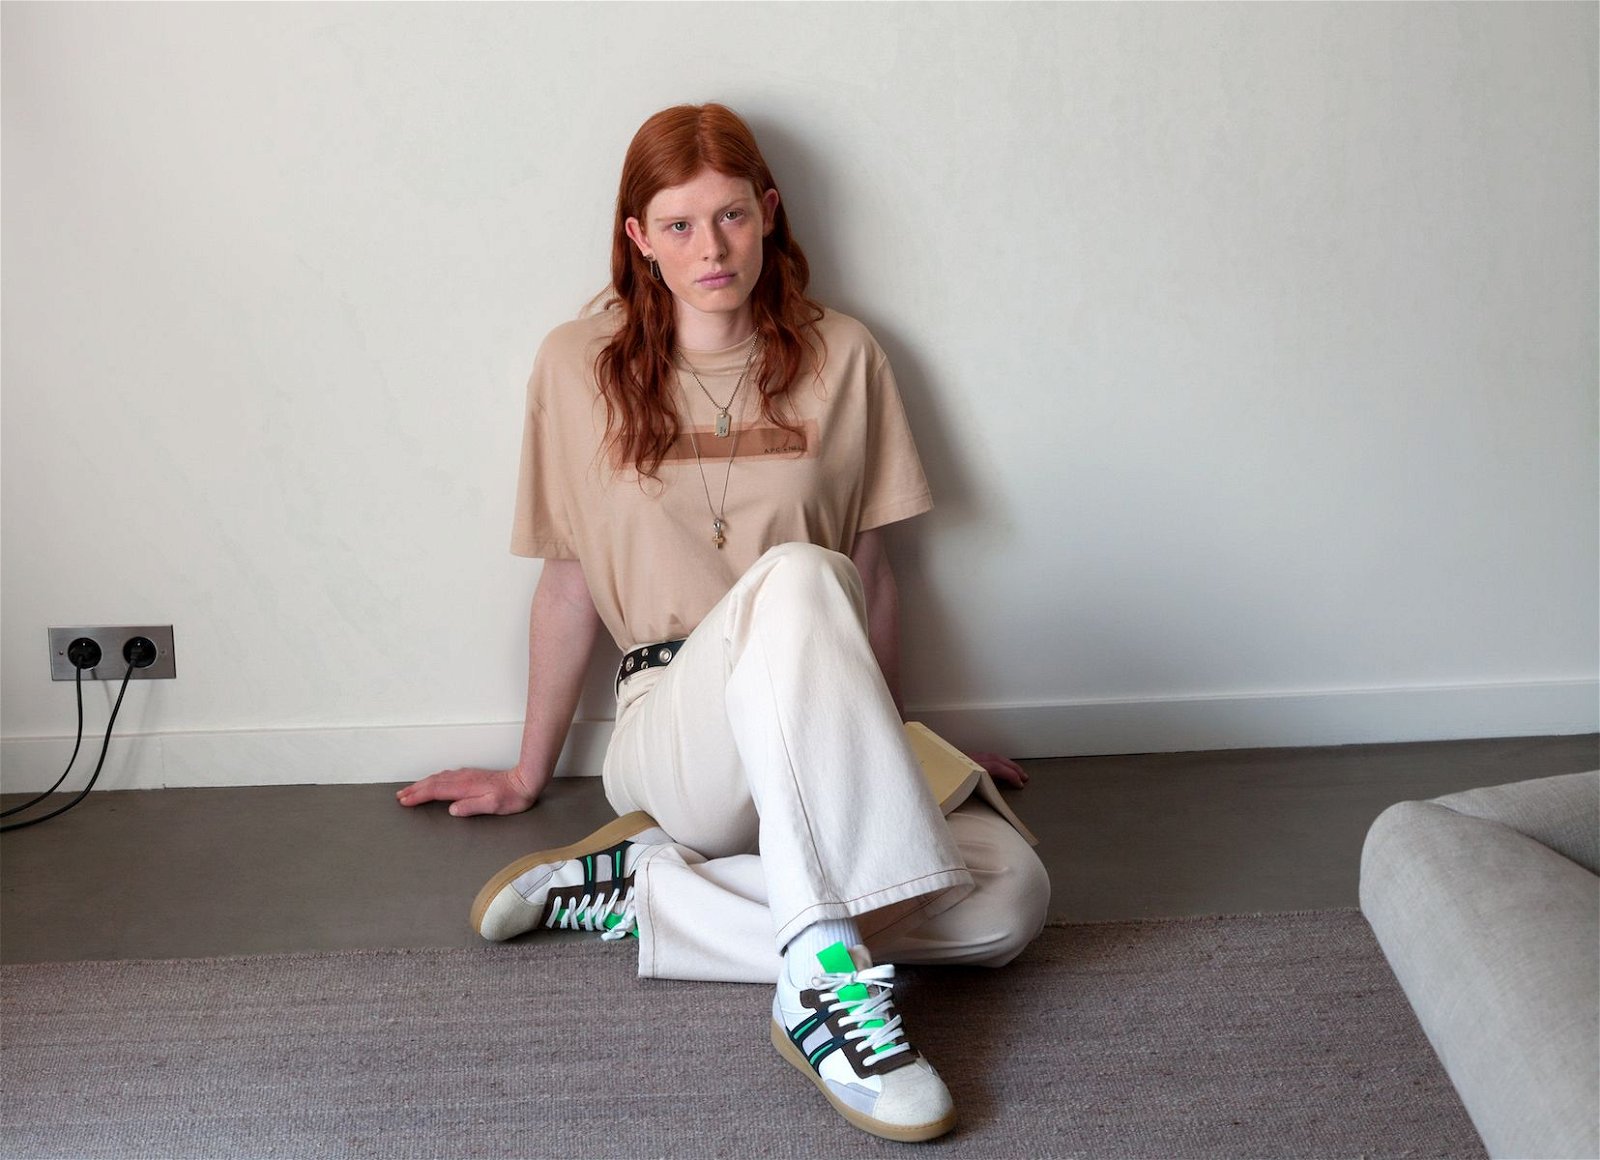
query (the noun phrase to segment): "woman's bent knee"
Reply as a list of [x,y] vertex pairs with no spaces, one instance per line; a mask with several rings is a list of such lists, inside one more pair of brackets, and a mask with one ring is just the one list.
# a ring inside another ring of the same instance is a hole
[[758,561],[769,561],[794,558],[824,560],[834,557],[838,557],[842,554],[822,546],[804,541],[789,541],[774,545],[766,550]]
[[1051,891],[1048,873],[1040,860],[1030,847],[1002,876],[995,898],[997,916],[1002,916],[999,933],[990,956],[983,965],[1002,966],[1016,958],[1041,932],[1047,920]]
[[735,587],[742,601],[748,601],[751,608],[781,609],[785,616],[827,610],[854,609],[858,619],[864,616],[864,599],[860,576],[849,556],[808,543],[791,542],[775,546],[762,555]]
[[959,905],[963,921],[975,924],[970,933],[975,954],[968,960],[976,965],[999,967],[1011,962],[1039,935],[1047,919],[1051,895],[1048,872],[1030,844],[998,814],[979,800],[969,800],[951,814],[948,820],[976,883],[974,894]]
[[952,931],[968,948],[958,961],[973,965],[998,968],[1006,965],[1016,958],[1042,931],[1048,912],[1051,889],[1047,873],[1032,849],[1022,843],[1023,851],[1008,865],[974,873],[976,889],[957,909],[966,913],[948,915],[961,929]]
[[809,573],[819,573],[832,576],[842,575],[857,576],[856,569],[849,556],[808,542],[794,541],[776,545],[766,551],[752,567],[752,571],[771,572],[779,568],[789,571],[797,570]]

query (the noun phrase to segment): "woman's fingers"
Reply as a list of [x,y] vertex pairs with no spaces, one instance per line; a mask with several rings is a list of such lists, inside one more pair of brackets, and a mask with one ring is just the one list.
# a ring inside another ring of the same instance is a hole
[[1009,758],[997,754],[984,752],[971,754],[972,759],[982,766],[998,782],[1018,788],[1023,787],[1029,779],[1027,772],[1016,762]]
[[[441,799],[442,785],[447,773],[434,773],[397,791],[397,798],[402,805],[413,806]],[[446,798],[442,800],[453,800],[453,798]]]
[[404,787],[397,792],[396,796],[398,801],[405,806],[415,806],[435,799],[434,794],[437,783],[438,774],[434,774]]
[[472,769],[457,769],[438,772],[422,779],[398,791],[397,798],[403,806],[414,806],[434,801],[459,802],[465,798],[478,797],[485,792],[484,780],[493,775],[491,771]]
[[465,817],[483,814],[509,814],[527,810],[538,797],[538,792],[529,790],[515,775],[516,771],[464,768],[436,773],[398,791],[396,796],[401,806],[412,807],[431,802],[449,802],[451,816]]
[[498,803],[491,795],[479,795],[470,797],[465,797],[455,801],[450,806],[448,812],[454,817],[466,817],[499,812]]

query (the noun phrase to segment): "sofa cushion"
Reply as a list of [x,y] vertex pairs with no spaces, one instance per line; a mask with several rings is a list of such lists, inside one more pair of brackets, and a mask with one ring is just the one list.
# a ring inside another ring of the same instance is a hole
[[[1374,822],[1362,854],[1361,907],[1477,1129],[1493,1156],[1586,1157],[1600,1155],[1597,1092],[1600,1088],[1600,878],[1578,861],[1529,834],[1549,835],[1582,858],[1586,843],[1574,839],[1566,819],[1543,817],[1543,810],[1569,810],[1568,787],[1532,786],[1526,795],[1542,806],[1526,808],[1516,792],[1498,795],[1482,790],[1433,802],[1406,802],[1390,807]],[[1475,815],[1503,811],[1513,824]]]
[[1433,800],[1463,815],[1496,821],[1535,840],[1600,875],[1600,771],[1543,778],[1459,792]]

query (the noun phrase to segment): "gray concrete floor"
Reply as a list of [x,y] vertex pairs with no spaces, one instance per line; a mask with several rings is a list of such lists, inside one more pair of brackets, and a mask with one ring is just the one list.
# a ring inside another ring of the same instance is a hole
[[[325,950],[482,945],[467,924],[467,910],[481,882],[516,856],[575,839],[611,817],[597,779],[557,780],[534,810],[511,818],[453,819],[439,806],[406,811],[394,802],[392,784],[98,792],[64,817],[0,838],[0,962],[186,957]],[[1600,767],[1600,737],[1588,736],[1063,759],[1026,762],[1032,784],[1008,799],[1037,834],[1054,886],[1052,911],[1069,922],[1355,906],[1360,844],[1373,818],[1389,804],[1468,788]]]

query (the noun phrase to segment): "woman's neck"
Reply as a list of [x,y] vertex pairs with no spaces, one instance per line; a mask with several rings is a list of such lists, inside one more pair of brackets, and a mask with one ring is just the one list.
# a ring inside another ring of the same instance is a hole
[[741,311],[726,313],[709,313],[679,309],[675,324],[675,342],[680,349],[707,351],[721,350],[737,345],[750,337],[754,330],[753,314],[747,304]]

